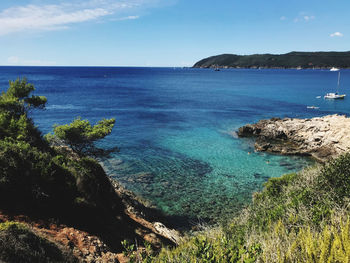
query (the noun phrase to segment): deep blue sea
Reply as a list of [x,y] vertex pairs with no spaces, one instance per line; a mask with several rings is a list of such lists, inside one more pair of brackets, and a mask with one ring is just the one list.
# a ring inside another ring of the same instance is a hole
[[[337,113],[350,114],[350,98],[337,101],[324,100],[323,95],[336,89],[337,73],[324,70],[262,70],[228,69],[217,72],[209,69],[173,68],[159,68],[55,67],[0,67],[0,90],[7,90],[9,80],[14,80],[19,77],[25,77],[37,87],[36,94],[46,96],[48,100],[47,109],[32,113],[35,122],[44,133],[51,132],[53,124],[63,124],[71,122],[77,115],[95,122],[103,118],[116,118],[116,124],[112,134],[102,141],[100,145],[107,148],[118,146],[120,151],[102,162],[108,174],[116,178],[127,188],[147,199],[167,214],[184,216],[196,220],[211,220],[215,223],[221,216],[230,216],[251,201],[252,193],[262,188],[263,183],[270,177],[274,177],[300,170],[311,163],[307,158],[280,156],[253,152],[253,140],[236,138],[235,132],[240,126],[266,118],[277,117],[311,117]],[[350,95],[350,71],[342,71],[340,91]],[[318,106],[320,109],[307,109],[308,105]]]

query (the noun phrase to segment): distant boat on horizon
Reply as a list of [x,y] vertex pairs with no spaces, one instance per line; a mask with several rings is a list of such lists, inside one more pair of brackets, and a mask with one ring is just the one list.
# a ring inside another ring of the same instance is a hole
[[329,70],[332,71],[339,71],[339,68],[333,67]]
[[307,106],[308,109],[319,109],[319,107],[315,106]]
[[346,95],[347,94],[338,94],[339,87],[340,83],[340,72],[338,72],[338,76],[337,91],[334,93],[328,93],[323,97],[326,99],[344,99]]

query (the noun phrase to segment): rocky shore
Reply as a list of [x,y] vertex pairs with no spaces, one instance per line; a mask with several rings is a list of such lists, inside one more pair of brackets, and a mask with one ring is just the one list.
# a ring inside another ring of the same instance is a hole
[[260,121],[254,124],[248,124],[238,129],[238,137],[256,137],[255,148],[258,151],[264,151],[286,155],[298,155],[311,156],[320,162],[324,162],[330,159],[340,155],[350,150],[350,118],[340,115],[327,115],[329,116],[310,118],[312,119],[274,118]]
[[[126,209],[125,210],[126,214],[135,221],[144,226],[148,228],[151,234],[149,239],[152,239],[152,232],[153,236],[158,235],[175,244],[179,244],[182,237],[181,233],[174,229],[166,227],[163,223],[167,223],[166,217],[157,209],[151,205],[145,200],[142,199],[133,193],[133,192],[126,189],[116,180],[110,178],[111,183],[119,197],[120,197]],[[160,247],[165,244],[160,240],[152,240]],[[146,238],[143,236],[144,240]]]

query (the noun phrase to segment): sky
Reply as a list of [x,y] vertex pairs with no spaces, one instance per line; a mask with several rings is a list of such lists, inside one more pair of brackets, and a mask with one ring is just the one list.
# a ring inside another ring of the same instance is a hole
[[191,66],[204,57],[226,53],[233,54],[248,54],[267,53],[280,54],[292,51],[350,51],[350,0],[344,0],[181,0],[18,0],[0,0],[0,65],[68,66]]

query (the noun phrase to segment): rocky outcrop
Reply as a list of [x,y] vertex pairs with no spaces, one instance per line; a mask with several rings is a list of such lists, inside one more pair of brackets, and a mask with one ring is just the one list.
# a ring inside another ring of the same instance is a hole
[[[117,181],[112,178],[110,178],[111,183],[113,186],[116,192],[121,199],[126,209],[125,210],[126,214],[136,222],[148,228],[149,232],[163,237],[174,244],[178,245],[182,238],[181,234],[177,230],[166,227],[163,223],[157,221],[167,222],[166,217],[157,209],[146,200],[141,198],[132,192],[126,189]],[[165,243],[160,241],[159,244],[160,246],[165,245],[169,245],[169,243]]]
[[350,119],[345,116],[337,115],[329,115],[327,116],[308,119],[300,119],[286,118],[284,119],[274,118],[267,120],[261,120],[255,124],[249,124],[239,128],[238,137],[256,137],[255,148],[258,151],[264,151],[287,155],[302,155],[311,156],[321,162],[327,161],[329,159],[337,156],[350,150]]

